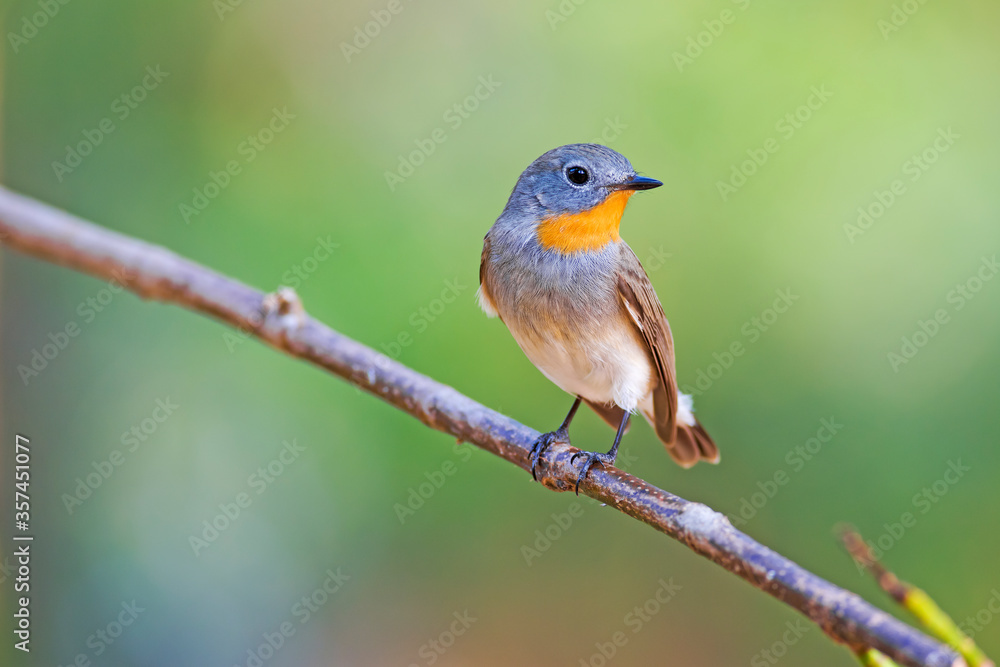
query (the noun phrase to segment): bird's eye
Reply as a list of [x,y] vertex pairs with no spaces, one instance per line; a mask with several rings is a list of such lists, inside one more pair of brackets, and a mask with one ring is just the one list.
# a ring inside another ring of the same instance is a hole
[[585,168],[578,166],[571,166],[566,169],[566,175],[570,182],[577,185],[582,185],[588,182],[590,178],[589,172]]

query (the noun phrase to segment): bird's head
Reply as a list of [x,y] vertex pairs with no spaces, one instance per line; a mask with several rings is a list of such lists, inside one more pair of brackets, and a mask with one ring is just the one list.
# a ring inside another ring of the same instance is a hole
[[534,223],[537,240],[543,248],[568,254],[602,248],[609,242],[619,240],[618,230],[621,217],[629,197],[637,191],[659,187],[662,183],[654,179],[638,176],[629,161],[616,151],[598,144],[570,144],[549,151],[534,161],[521,175],[504,211],[504,216]]

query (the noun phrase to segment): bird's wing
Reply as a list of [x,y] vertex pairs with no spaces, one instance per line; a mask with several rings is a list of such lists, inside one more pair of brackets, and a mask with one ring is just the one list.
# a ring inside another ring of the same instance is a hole
[[477,292],[477,299],[482,310],[490,317],[495,317],[499,315],[492,297],[490,293],[489,277],[489,262],[491,247],[489,235],[487,234],[484,239],[484,244],[481,257],[480,272],[480,286]]
[[480,280],[480,285],[482,285],[486,282],[488,267],[487,262],[490,252],[490,241],[488,233],[484,238],[484,243],[481,258],[480,270],[479,274]]
[[623,259],[618,277],[618,292],[623,306],[645,344],[657,374],[658,382],[653,391],[653,415],[646,415],[672,458],[683,467],[690,467],[702,459],[717,464],[719,460],[718,448],[696,419],[692,424],[677,422],[678,402],[672,335],[662,307],[644,270],[632,251],[623,244]]
[[654,413],[652,421],[659,438],[669,447],[674,442],[678,397],[676,381],[672,335],[662,307],[647,275],[632,250],[623,243],[622,260],[617,279],[618,294],[629,319],[635,326],[649,353],[658,381],[653,390]]

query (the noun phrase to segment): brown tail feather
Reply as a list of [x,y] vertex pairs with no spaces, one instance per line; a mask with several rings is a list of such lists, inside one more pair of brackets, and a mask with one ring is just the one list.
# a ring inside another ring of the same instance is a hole
[[[659,428],[647,415],[647,419],[657,432],[658,437],[663,441],[670,456],[681,466],[687,468],[702,460],[712,463],[718,463],[720,459],[718,448],[698,421],[693,427],[677,422],[675,432],[664,437],[665,424]],[[618,405],[597,403],[583,399],[606,423],[616,430],[625,412]]]
[[[614,404],[606,404],[593,402],[588,399],[584,399],[588,406],[613,428],[617,430],[620,424],[624,413],[623,409]],[[631,426],[631,423],[626,426],[626,434]]]
[[664,444],[672,459],[682,467],[688,468],[702,460],[712,463],[719,463],[719,453],[717,447],[711,438],[696,419],[694,426],[689,426],[677,420],[673,429],[666,420],[657,422],[653,415],[643,413],[647,420],[654,428],[659,438]]
[[704,460],[710,463],[719,463],[720,457],[717,446],[701,425],[696,421],[693,427],[678,422],[676,429],[675,436],[672,443],[665,442],[668,452],[675,461],[684,468],[691,467],[700,460]]

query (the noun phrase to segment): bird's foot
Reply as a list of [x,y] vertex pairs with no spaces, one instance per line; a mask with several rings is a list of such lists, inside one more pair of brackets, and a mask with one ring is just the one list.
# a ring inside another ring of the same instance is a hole
[[577,457],[586,457],[586,460],[576,482],[575,490],[577,495],[579,495],[579,488],[580,484],[586,477],[593,465],[597,463],[608,466],[612,466],[617,458],[610,453],[606,453],[582,451],[578,451],[571,456],[571,463],[575,462]]
[[540,458],[547,448],[556,442],[563,441],[569,444],[568,430],[559,429],[559,430],[542,434],[535,442],[531,450],[531,472],[533,479],[537,481],[536,468]]

